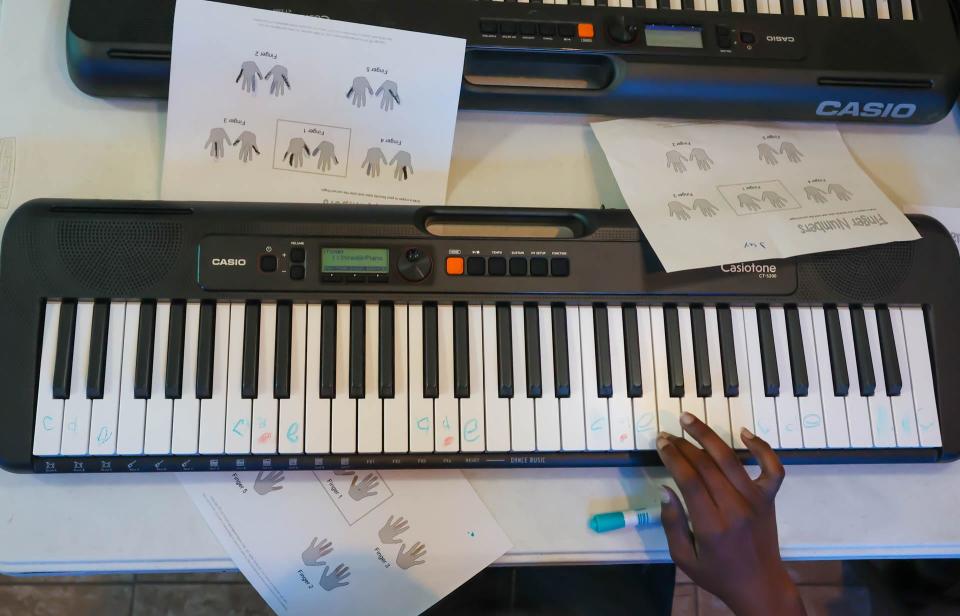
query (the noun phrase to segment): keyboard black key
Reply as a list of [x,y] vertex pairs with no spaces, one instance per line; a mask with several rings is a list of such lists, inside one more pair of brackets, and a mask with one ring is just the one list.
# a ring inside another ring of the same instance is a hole
[[539,333],[539,314],[538,307],[534,304],[527,304],[523,306],[524,316],[524,330],[525,350],[527,397],[532,398],[542,397],[541,347]]
[[760,306],[756,308],[757,314],[759,336],[760,340],[761,364],[765,393],[769,397],[778,397],[780,390],[780,379],[778,369],[774,336],[770,308],[766,306]]
[[756,14],[758,11],[757,4],[757,0],[744,0],[745,13],[752,14]]
[[899,0],[889,0],[888,4],[890,20],[893,21],[897,21],[902,20],[903,16],[901,4]]
[[365,305],[360,302],[353,302],[350,306],[349,359],[348,380],[348,396],[353,399],[360,399],[365,398]]
[[640,349],[639,332],[636,305],[624,305],[622,309],[625,352],[626,375],[627,393],[628,397],[642,397],[642,375],[640,359]]
[[423,398],[439,398],[438,319],[438,308],[436,303],[425,303],[422,308],[423,322],[423,359],[424,363],[423,376],[424,380],[423,387]]
[[613,396],[612,375],[612,366],[610,354],[610,347],[608,313],[606,305],[593,305],[594,329],[594,342],[596,361],[597,395],[602,398],[608,398]]
[[291,387],[291,363],[292,341],[292,304],[288,302],[278,302],[276,310],[275,344],[274,371],[274,399],[290,399]]
[[555,394],[558,398],[568,398],[571,394],[570,386],[569,353],[567,329],[566,307],[561,304],[554,304],[551,308],[553,345],[554,386]]
[[321,339],[320,380],[319,397],[323,399],[333,399],[336,395],[337,331],[337,307],[335,302],[323,302],[321,310]]
[[[793,0],[783,0],[781,3],[781,13],[786,16],[793,16],[794,12]],[[876,1],[874,0],[865,0],[865,2]]]
[[709,361],[707,335],[704,310],[702,306],[692,306],[690,310],[694,357],[697,397],[710,397],[712,393],[712,384]]
[[216,306],[213,302],[205,301],[200,305],[197,363],[196,388],[196,398],[201,399],[208,399],[212,398],[215,335],[216,323]]
[[497,304],[496,309],[498,393],[499,398],[512,398],[514,394],[513,365],[512,338],[511,307],[507,304]]
[[182,395],[186,312],[186,303],[182,301],[175,301],[170,304],[169,324],[167,336],[167,353],[165,371],[165,399],[180,399]]
[[878,0],[863,0],[864,14],[867,19],[877,19],[878,15],[877,4]]
[[[395,316],[393,302],[381,302],[379,308],[379,351],[378,366],[379,370],[378,381],[379,397],[383,399],[391,399],[395,397],[395,353],[394,324]],[[406,323],[402,323],[402,327],[406,328]]]
[[670,397],[684,397],[684,392],[683,366],[682,361],[678,311],[676,306],[665,306],[663,310],[666,341],[668,388]]
[[53,398],[58,399],[68,399],[70,395],[76,321],[77,304],[75,300],[63,300],[60,307],[59,322],[53,379]]
[[728,13],[732,12],[732,0],[719,0],[719,8],[721,12]]
[[[92,318],[91,335],[88,360],[86,395],[87,399],[102,399],[104,395],[104,389],[110,309],[110,304],[105,301],[99,301],[94,304]],[[122,310],[122,304],[117,309]]]
[[717,307],[722,379],[723,377],[724,395],[728,397],[739,397],[739,383],[735,343],[731,309],[727,306]]
[[143,301],[140,306],[134,381],[134,398],[139,399],[147,399],[151,397],[154,350],[154,336],[156,316],[156,304],[152,301]]
[[794,395],[800,397],[808,396],[809,388],[809,376],[807,370],[798,307],[792,306],[785,308],[785,316],[791,374]]
[[818,0],[804,0],[804,14],[807,16],[818,16]]
[[896,347],[890,313],[888,307],[876,307],[876,313],[883,371],[885,384],[888,396],[900,396],[902,389],[902,379]]
[[[841,17],[842,13],[841,6],[841,0],[827,0],[828,4],[829,17]],[[891,4],[896,2],[899,0],[892,0]]]
[[245,306],[244,329],[242,354],[241,387],[241,394],[244,399],[256,398],[258,394],[259,362],[260,314],[261,316],[260,303],[256,301],[249,301]]
[[849,376],[846,364],[846,356],[843,344],[842,332],[837,307],[826,307],[825,312],[825,319],[832,378],[835,396],[844,397],[848,395],[849,389]]
[[695,10],[695,5],[694,0],[682,0],[681,6],[682,10],[686,10],[690,11]]
[[454,398],[468,398],[470,394],[470,358],[468,312],[468,306],[463,303],[456,303],[453,307],[453,331],[454,379]]
[[854,344],[854,350],[857,368],[860,391],[862,396],[874,396],[876,389],[876,382],[864,313],[862,307],[850,307],[850,312]]

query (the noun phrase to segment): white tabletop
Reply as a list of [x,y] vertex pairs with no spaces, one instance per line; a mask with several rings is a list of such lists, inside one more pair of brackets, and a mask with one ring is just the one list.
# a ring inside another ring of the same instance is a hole
[[[15,206],[34,197],[157,199],[166,106],[157,101],[107,101],[85,97],[69,81],[63,60],[67,0],[0,0],[0,139],[15,137],[15,172],[9,210],[0,209],[0,225]],[[37,476],[0,474],[0,573],[144,571],[232,569],[232,565],[172,475]],[[956,493],[960,492],[960,464],[791,467],[777,504],[783,554],[789,558],[930,557],[960,556],[960,527],[955,522]],[[663,469],[513,469],[464,472],[515,545],[501,563],[654,561],[669,558],[661,530],[594,535],[585,525],[591,513],[656,504],[656,485],[664,479]],[[449,204],[578,207],[625,207],[585,116],[461,112],[458,121],[448,200]],[[954,187],[960,148],[957,112],[935,126],[903,128],[866,127],[844,128],[843,134],[862,165],[897,204],[957,205]]]

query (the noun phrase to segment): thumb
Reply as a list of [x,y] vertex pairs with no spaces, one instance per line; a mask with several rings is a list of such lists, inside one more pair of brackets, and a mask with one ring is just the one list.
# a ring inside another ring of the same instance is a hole
[[668,541],[669,550],[671,557],[678,567],[690,575],[695,568],[697,557],[688,523],[687,515],[676,493],[665,484],[660,487],[661,493],[661,522]]

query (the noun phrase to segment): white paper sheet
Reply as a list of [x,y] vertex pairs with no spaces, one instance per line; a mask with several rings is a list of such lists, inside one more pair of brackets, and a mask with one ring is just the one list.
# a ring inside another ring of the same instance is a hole
[[512,546],[460,471],[418,471],[296,472],[182,473],[177,476],[210,527],[243,574],[279,615],[348,615],[369,614],[412,615],[419,614],[491,563]]
[[667,271],[681,270],[781,257],[920,238],[908,220],[857,165],[835,127],[672,122],[645,120],[617,120],[592,124],[592,128],[606,156],[626,202]]
[[179,0],[176,9],[162,189],[163,200],[208,200],[430,204],[444,204],[462,72],[465,41],[456,39],[197,0]]

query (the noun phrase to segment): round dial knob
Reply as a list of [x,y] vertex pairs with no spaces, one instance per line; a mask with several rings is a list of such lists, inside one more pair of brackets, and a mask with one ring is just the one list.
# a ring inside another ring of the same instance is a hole
[[608,23],[608,35],[614,41],[623,44],[633,43],[636,39],[638,35],[639,29],[638,25],[629,21],[623,16],[619,16]]
[[423,251],[418,248],[408,248],[401,256],[398,262],[398,270],[401,276],[405,279],[412,282],[419,282],[425,279],[432,272],[432,259]]

